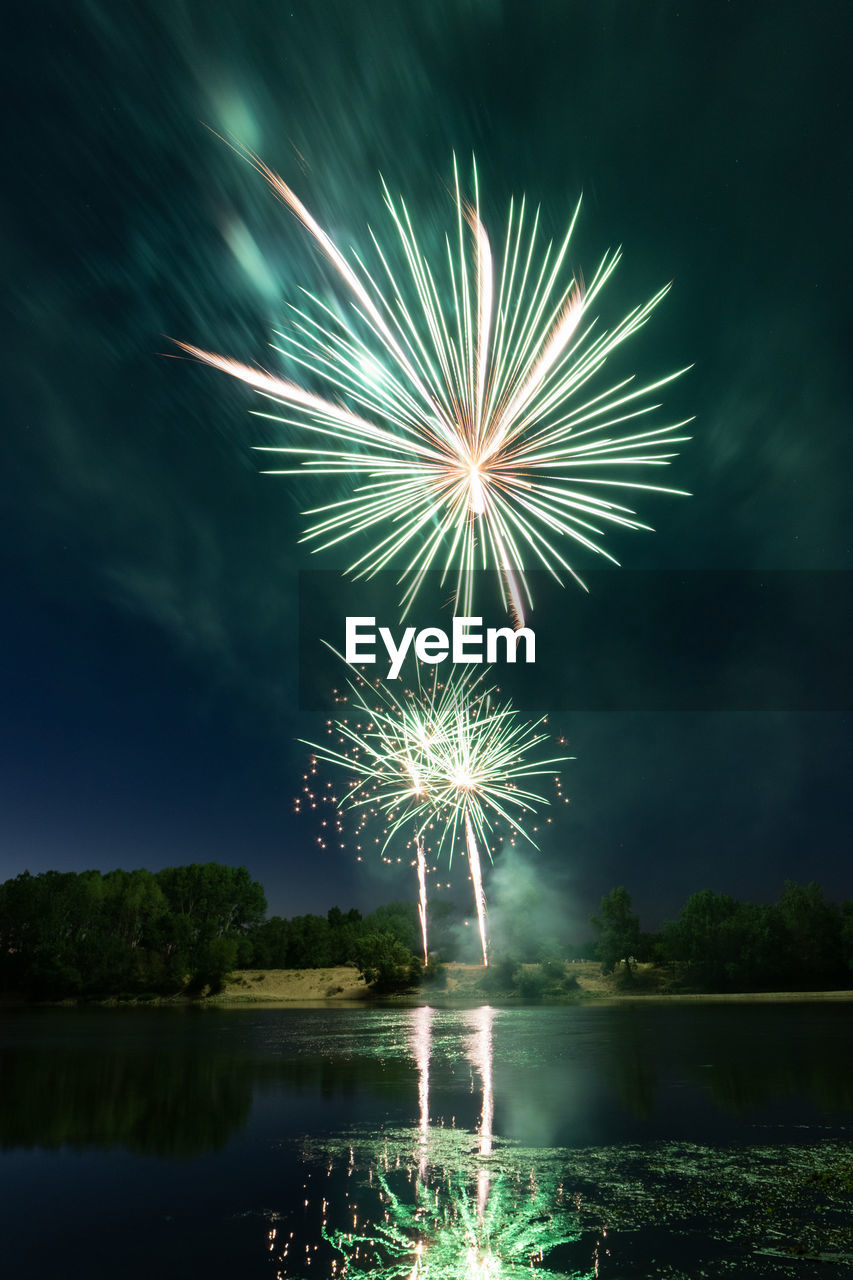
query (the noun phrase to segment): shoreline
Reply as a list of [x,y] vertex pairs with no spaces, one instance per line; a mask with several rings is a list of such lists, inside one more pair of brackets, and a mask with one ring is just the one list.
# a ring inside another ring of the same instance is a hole
[[722,1003],[828,1003],[853,1002],[853,989],[821,991],[695,992],[675,990],[660,985],[661,974],[649,968],[638,974],[638,990],[620,990],[619,977],[601,975],[599,966],[593,963],[575,963],[566,970],[578,983],[573,989],[544,991],[540,998],[531,999],[517,992],[482,991],[479,987],[484,972],[480,966],[455,964],[444,965],[442,985],[427,983],[410,991],[384,994],[369,988],[355,969],[343,966],[335,969],[242,971],[232,975],[222,993],[202,999],[201,1004],[222,1008],[296,1007],[358,1007],[363,1005],[458,1007],[490,1005],[506,1007],[590,1006]]
[[[228,977],[223,990],[215,994],[141,995],[123,999],[116,997],[89,1000],[77,998],[31,1003],[12,993],[0,998],[0,1009],[31,1007],[114,1008],[215,1008],[219,1009],[413,1007],[428,1006],[449,1008],[491,1006],[511,1008],[559,1006],[588,1007],[653,1005],[853,1003],[853,989],[836,990],[719,992],[686,991],[672,988],[671,976],[650,966],[640,966],[635,975],[636,989],[625,989],[623,975],[602,975],[599,966],[591,962],[576,962],[567,966],[566,975],[574,984],[568,987],[558,982],[533,995],[514,990],[482,990],[483,967],[454,963],[443,966],[440,979],[400,993],[381,993],[368,986],[354,966],[313,969],[235,971]],[[530,965],[523,968],[534,970],[539,966]]]
[[369,989],[359,998],[324,997],[200,996],[173,995],[120,1000],[112,997],[101,1000],[66,999],[59,1001],[29,1001],[18,998],[0,999],[0,1012],[45,1009],[155,1009],[159,1008],[241,1010],[282,1009],[328,1009],[409,1008],[424,1007],[454,1009],[487,1007],[498,1008],[589,1008],[716,1004],[834,1004],[853,1003],[853,990],[835,991],[638,994],[634,995],[570,995],[533,1000],[518,996],[481,993],[451,994],[439,991],[374,994]]
[[[319,999],[245,997],[206,997],[194,1002],[203,1007],[230,1009],[288,1008],[293,1009],[322,1008],[355,1008],[390,1007],[407,1008],[426,1007],[451,1009],[489,1006],[495,1008],[536,1008],[557,1007],[574,1008],[716,1004],[772,1004],[853,1003],[853,991],[805,992],[693,993],[597,996],[569,995],[562,998],[547,998],[533,1000],[507,995],[427,993],[414,991],[408,993],[377,995],[368,992],[359,1000],[327,998]],[[159,1002],[149,1001],[149,1005],[177,1003],[181,997]],[[115,1007],[125,1007],[133,1002],[126,1002]]]

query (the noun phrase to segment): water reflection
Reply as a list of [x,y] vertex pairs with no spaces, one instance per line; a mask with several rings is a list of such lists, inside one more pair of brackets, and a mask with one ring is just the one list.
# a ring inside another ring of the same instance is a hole
[[432,1010],[426,1006],[414,1012],[411,1031],[412,1053],[418,1073],[419,1123],[419,1171],[422,1177],[425,1176],[427,1166],[429,1129],[429,1073],[431,1050],[431,1032]]
[[539,1184],[533,1174],[526,1177],[502,1171],[493,1177],[485,1203],[479,1202],[479,1186],[473,1196],[466,1171],[416,1180],[412,1188],[401,1195],[381,1170],[374,1179],[383,1213],[372,1222],[363,1222],[361,1231],[333,1232],[327,1237],[341,1255],[347,1275],[389,1280],[405,1277],[415,1280],[509,1280],[534,1273],[543,1278],[592,1276],[594,1271],[556,1271],[546,1266],[546,1258],[557,1246],[576,1240],[580,1234],[571,1207],[562,1203],[559,1188]]
[[[425,1007],[391,1012],[323,1013],[300,1020],[291,1012],[271,1010],[264,1016],[203,1014],[190,1018],[106,1011],[101,1018],[70,1010],[4,1020],[0,1060],[0,1147],[121,1147],[136,1152],[170,1157],[219,1150],[246,1125],[253,1101],[267,1095],[317,1097],[332,1111],[352,1111],[367,1094],[398,1112],[410,1110],[413,1087],[418,1091],[418,1164],[428,1161],[431,1089],[439,1092],[440,1108],[464,1113],[483,1163],[479,1173],[480,1199],[487,1195],[495,1118],[495,1089],[500,1088],[502,1135],[536,1147],[664,1136],[695,1134],[700,1116],[715,1131],[721,1122],[732,1135],[743,1122],[775,1121],[786,1110],[834,1118],[853,1115],[850,1031],[844,1009],[684,1009],[437,1011]],[[470,1081],[471,1108],[459,1098],[459,1067]]]
[[[315,1163],[323,1160],[328,1187],[320,1196],[321,1237],[333,1250],[328,1274],[391,1280],[508,1280],[535,1272],[542,1277],[593,1277],[596,1269],[554,1271],[548,1264],[555,1250],[580,1239],[576,1203],[567,1198],[549,1156],[501,1143],[494,1133],[493,1040],[494,1009],[485,1007],[462,1014],[460,1043],[471,1072],[471,1092],[478,1094],[478,1119],[475,1130],[430,1124],[430,1068],[435,1047],[433,1033],[436,1012],[426,1007],[412,1011],[407,1045],[418,1076],[418,1129],[405,1129],[347,1143],[331,1142],[313,1153]],[[335,1175],[344,1169],[358,1190],[345,1189],[347,1227],[330,1225],[341,1220],[341,1206],[332,1206],[333,1186],[342,1186]],[[300,1264],[310,1263],[317,1254],[317,1243],[306,1243]],[[293,1236],[288,1237],[278,1259],[286,1267]],[[296,1275],[284,1269],[279,1276]]]
[[[630,1141],[625,1126],[658,1122],[675,1085],[681,1098],[720,1100],[720,1074],[713,1064],[696,1060],[710,1050],[714,1023],[690,1020],[695,1038],[674,1079],[667,1056],[684,1030],[678,1020],[660,1023],[656,1015],[619,1018],[610,1026],[606,1059],[590,1064],[582,1037],[567,1037],[565,1023],[485,1007],[453,1013],[422,1008],[394,1014],[388,1029],[407,1022],[403,1038],[381,1037],[383,1066],[411,1069],[418,1108],[411,1125],[329,1139],[308,1149],[302,1221],[280,1217],[282,1248],[269,1239],[277,1280],[314,1274],[396,1280],[520,1280],[521,1275],[581,1280],[660,1274],[683,1277],[739,1269],[745,1274],[775,1276],[770,1257],[799,1255],[815,1263],[833,1259],[845,1265],[853,1260],[844,1207],[850,1195],[844,1143],[828,1139],[794,1147],[759,1136],[711,1145],[679,1139]],[[555,1132],[596,1095],[585,1092],[593,1078],[623,1121],[617,1141],[571,1147],[555,1139],[537,1148],[510,1140],[500,1126],[516,1113],[508,1104],[521,1088],[542,1115],[536,1132]],[[459,1125],[461,1073],[472,1101]],[[761,1073],[774,1092],[780,1085],[777,1073]],[[448,1098],[455,1113],[441,1115]]]
[[0,1059],[0,1149],[27,1147],[111,1150],[117,1146],[138,1154],[183,1157],[222,1149],[248,1119],[253,1098],[253,1078],[239,1059],[202,1048],[182,1053],[99,1046],[97,1050],[59,1045],[46,1049],[27,1047],[7,1049]]
[[[0,1020],[0,1172],[6,1177],[4,1243],[10,1255],[30,1251],[32,1276],[45,1274],[38,1243],[29,1230],[28,1208],[36,1185],[54,1240],[77,1249],[80,1275],[111,1278],[130,1223],[138,1245],[121,1263],[126,1280],[202,1273],[211,1280],[311,1280],[310,1276],[412,1280],[507,1280],[524,1275],[622,1280],[626,1277],[777,1276],[767,1257],[805,1258],[804,1274],[849,1275],[853,1264],[850,1204],[851,1030],[846,1009],[700,1009],[650,1006],[639,1009],[393,1009],[177,1013],[42,1011]],[[91,1204],[104,1206],[96,1239],[89,1230]]]
[[694,1009],[624,1008],[608,1021],[609,1052],[603,1064],[605,1078],[627,1114],[641,1121],[655,1121],[672,1103],[664,1092],[675,1084],[689,1084],[694,1097],[703,1095],[719,1115],[742,1118],[787,1101],[808,1101],[817,1111],[836,1118],[853,1114],[853,1074],[850,1070],[850,1034],[844,1008],[811,1006],[804,1011],[812,1029],[807,1033],[802,1025],[803,1010],[792,1006],[707,1006]]
[[[494,1011],[489,1007],[484,1007],[470,1015],[475,1030],[469,1045],[469,1057],[472,1064],[479,1073],[482,1084],[482,1105],[479,1128],[479,1156],[489,1156],[492,1152],[494,1106],[492,1061],[493,1057],[492,1030]],[[485,1165],[477,1170],[478,1208],[481,1218],[485,1215],[490,1185],[490,1171]]]
[[806,1096],[823,1113],[840,1117],[853,1114],[853,1074],[849,1058],[842,1057],[821,1062],[818,1057],[811,1063],[797,1063],[777,1057],[759,1063],[730,1061],[711,1063],[694,1071],[694,1078],[702,1082],[712,1098],[722,1111],[735,1116],[747,1115],[770,1100],[781,1101]]

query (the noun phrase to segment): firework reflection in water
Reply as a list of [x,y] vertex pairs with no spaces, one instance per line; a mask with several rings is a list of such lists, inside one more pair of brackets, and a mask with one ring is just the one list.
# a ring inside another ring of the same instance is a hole
[[[321,1236],[334,1251],[330,1275],[377,1280],[517,1280],[534,1275],[546,1280],[590,1280],[595,1269],[553,1271],[547,1260],[561,1246],[577,1242],[581,1236],[575,1199],[565,1193],[552,1153],[527,1151],[499,1141],[493,1131],[493,1010],[487,1007],[469,1012],[459,1049],[472,1070],[472,1090],[481,1093],[480,1114],[476,1132],[430,1122],[430,1069],[436,1011],[424,1007],[411,1012],[408,1054],[418,1069],[418,1123],[416,1128],[390,1132],[379,1139],[357,1136],[328,1143],[308,1154],[309,1162],[317,1167],[323,1189]],[[344,1203],[333,1203],[340,1194],[338,1176],[345,1171]],[[329,1221],[346,1217],[347,1227],[333,1227]],[[316,1242],[304,1245],[308,1260],[316,1250]]]

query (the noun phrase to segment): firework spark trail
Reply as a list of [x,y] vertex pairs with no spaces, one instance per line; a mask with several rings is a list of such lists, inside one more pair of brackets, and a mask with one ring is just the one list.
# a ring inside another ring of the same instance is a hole
[[418,911],[421,930],[425,967],[428,966],[427,914],[426,863],[423,838],[418,835],[416,843],[417,872],[419,888],[419,900]]
[[351,311],[342,313],[307,291],[308,309],[291,305],[293,325],[276,350],[328,387],[328,395],[315,395],[294,382],[185,343],[176,344],[189,354],[249,384],[296,415],[259,414],[299,431],[293,443],[259,448],[301,459],[301,465],[272,474],[361,477],[348,496],[310,511],[315,520],[303,536],[319,551],[364,534],[372,544],[346,570],[365,578],[402,559],[403,604],[408,610],[430,567],[455,576],[461,613],[471,614],[475,568],[496,566],[506,607],[521,621],[531,601],[524,571],[539,564],[559,580],[561,571],[582,580],[555,544],[555,535],[617,563],[601,544],[606,526],[648,530],[631,508],[613,500],[613,490],[683,492],[619,476],[628,468],[668,465],[686,421],[646,427],[646,415],[660,407],[649,399],[679,373],[631,390],[629,377],[589,396],[587,386],[615,350],[643,326],[668,290],[668,285],[610,330],[597,331],[589,309],[619,263],[620,251],[606,254],[585,290],[564,265],[580,205],[559,248],[539,248],[539,213],[530,221],[524,200],[510,203],[503,257],[497,264],[481,216],[476,166],[473,205],[463,199],[455,157],[456,247],[446,238],[447,261],[440,273],[422,251],[406,204],[382,189],[405,268],[393,268],[389,250],[370,232],[378,264],[372,273],[353,250],[351,263],[287,184],[248,148],[238,148],[303,225],[351,297]]
[[486,905],[482,879],[482,872],[479,853],[471,823],[470,814],[466,809],[464,817],[466,842],[466,847],[473,886],[484,967],[488,967],[486,924]]
[[495,703],[492,689],[482,689],[483,675],[474,678],[469,667],[461,677],[454,674],[442,686],[434,668],[432,688],[397,693],[386,683],[349,682],[357,721],[342,719],[329,722],[329,732],[338,739],[335,747],[308,742],[318,760],[343,768],[352,781],[340,804],[381,820],[385,833],[383,852],[401,827],[414,827],[420,892],[421,922],[426,950],[425,838],[427,830],[437,828],[437,857],[447,847],[449,862],[458,837],[464,839],[475,898],[484,965],[488,964],[485,907],[480,848],[492,855],[491,841],[500,822],[536,847],[533,837],[520,823],[523,817],[549,801],[520,783],[554,772],[554,766],[568,757],[531,758],[546,735],[539,731],[543,721],[523,722],[509,703]]

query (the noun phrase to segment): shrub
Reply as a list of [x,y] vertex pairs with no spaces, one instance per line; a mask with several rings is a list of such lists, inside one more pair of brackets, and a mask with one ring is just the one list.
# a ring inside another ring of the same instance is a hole
[[521,967],[514,958],[504,957],[486,969],[478,984],[479,989],[486,994],[510,994],[514,988],[517,973]]
[[535,966],[521,966],[516,978],[515,984],[519,994],[526,1000],[535,1001],[542,999],[549,980],[542,964]]
[[447,971],[445,965],[438,961],[434,961],[424,968],[422,975],[422,982],[431,986],[437,989],[442,989],[446,987],[447,983]]
[[422,967],[420,961],[392,934],[382,930],[370,930],[361,937],[356,945],[354,958],[366,984],[374,986],[378,992],[400,991],[409,987],[419,979]]

